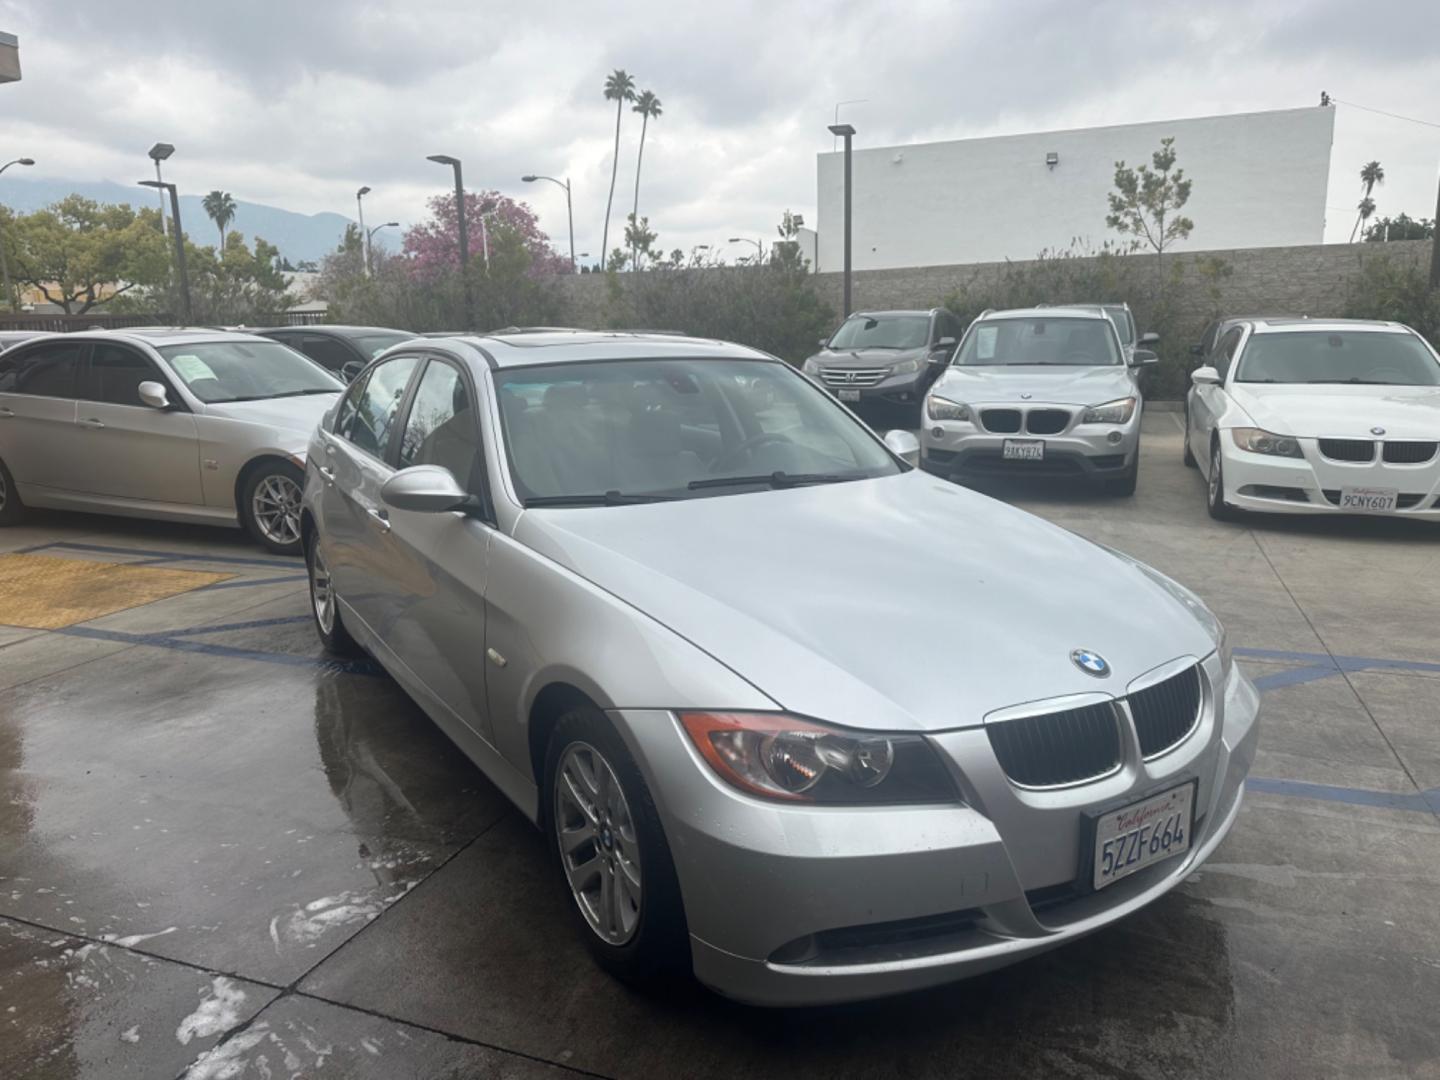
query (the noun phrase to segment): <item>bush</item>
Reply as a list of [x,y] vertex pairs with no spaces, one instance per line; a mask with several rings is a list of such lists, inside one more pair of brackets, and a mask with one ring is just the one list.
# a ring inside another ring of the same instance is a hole
[[1397,264],[1387,256],[1366,259],[1360,272],[1351,284],[1345,312],[1348,317],[1391,320],[1406,324],[1419,332],[1436,348],[1440,348],[1440,290],[1429,290],[1427,269],[1413,264]]

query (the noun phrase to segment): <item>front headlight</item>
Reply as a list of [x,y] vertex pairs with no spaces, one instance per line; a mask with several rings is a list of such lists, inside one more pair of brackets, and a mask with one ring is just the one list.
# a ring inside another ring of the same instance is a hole
[[802,365],[802,372],[809,374],[819,374],[821,370],[820,365],[815,357],[810,357],[805,360]]
[[1279,435],[1258,428],[1244,427],[1231,428],[1232,439],[1238,448],[1253,453],[1291,458],[1302,458],[1302,454],[1298,441],[1292,437]]
[[1081,423],[1098,423],[1127,424],[1134,414],[1137,398],[1128,397],[1087,408],[1081,418]]
[[906,360],[900,361],[893,365],[891,369],[891,375],[895,375],[911,373],[919,370],[921,365],[918,359],[913,358]]
[[762,798],[786,802],[831,805],[887,805],[962,801],[956,784],[928,742],[921,736],[872,733],[838,729],[782,713],[681,713],[682,725],[693,744],[716,774],[737,789]]
[[970,411],[966,405],[952,401],[946,398],[933,394],[926,398],[926,413],[929,419],[936,420],[969,421],[971,417]]

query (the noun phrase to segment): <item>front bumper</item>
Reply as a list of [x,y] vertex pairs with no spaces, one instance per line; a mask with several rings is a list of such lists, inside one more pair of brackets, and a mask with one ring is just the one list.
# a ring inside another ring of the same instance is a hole
[[[722,783],[698,758],[672,714],[650,709],[612,713],[655,794],[680,879],[697,978],[725,996],[760,1005],[824,1004],[896,994],[982,973],[1077,939],[1143,907],[1183,881],[1216,848],[1234,823],[1257,740],[1258,694],[1236,666],[1221,691],[1208,691],[1202,722],[1180,747],[1154,762],[1128,761],[1121,771],[1100,781],[1059,791],[1018,790],[1001,774],[982,728],[933,735],[935,748],[962,771],[968,805],[858,808],[797,808],[750,799]],[[1085,810],[1148,794],[1190,775],[1198,778],[1195,844],[1185,856],[1155,864],[1096,893],[1075,887],[1082,843],[1079,824]],[[1213,654],[1204,663],[1207,687],[1219,682],[1219,661]]]
[[[1134,466],[1139,446],[1141,408],[1124,425],[1070,422],[1058,433],[1030,433],[1028,423],[1019,431],[1005,433],[986,430],[978,421],[935,421],[922,413],[920,468],[944,478],[972,479],[1020,476],[1057,478],[1076,477],[1097,480],[1120,476]],[[1042,461],[1004,459],[1004,443],[1013,440],[1043,440],[1045,457]],[[1072,405],[1059,406],[1027,403],[1026,409],[1078,413],[1079,407]],[[972,415],[978,418],[982,411],[1010,406],[972,406]]]
[[1228,430],[1221,432],[1222,470],[1226,488],[1225,501],[1237,509],[1268,513],[1353,516],[1358,512],[1339,508],[1339,495],[1343,488],[1363,487],[1391,489],[1398,492],[1397,509],[1387,516],[1440,520],[1440,456],[1421,464],[1398,464],[1377,460],[1360,463],[1333,461],[1320,453],[1317,439],[1299,439],[1303,458],[1283,458],[1239,450]]

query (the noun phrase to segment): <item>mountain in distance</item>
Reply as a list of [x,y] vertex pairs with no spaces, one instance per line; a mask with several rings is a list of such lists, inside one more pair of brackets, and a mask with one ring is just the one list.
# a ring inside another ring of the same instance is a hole
[[[238,230],[251,243],[257,235],[276,247],[292,264],[311,260],[318,261],[338,248],[346,226],[354,221],[336,212],[306,215],[271,206],[237,200],[236,216],[226,230]],[[102,203],[157,207],[159,199],[155,190],[108,181],[79,181],[17,178],[14,168],[0,179],[0,201],[18,213],[28,213],[52,204],[73,192]],[[180,195],[182,223],[191,241],[202,246],[218,244],[218,232],[202,207],[202,195]],[[377,235],[377,247],[383,246],[383,240]]]

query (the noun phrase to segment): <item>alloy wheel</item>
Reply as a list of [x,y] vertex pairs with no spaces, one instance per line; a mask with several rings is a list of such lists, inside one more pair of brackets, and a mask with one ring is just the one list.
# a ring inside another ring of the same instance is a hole
[[317,621],[324,634],[333,634],[335,618],[335,601],[332,580],[317,541],[312,541],[310,578],[312,603]]
[[256,487],[251,502],[252,513],[257,526],[266,539],[277,545],[295,544],[300,538],[300,509],[302,494],[300,486],[290,477],[279,473],[273,473],[264,477]]
[[562,867],[583,917],[598,937],[612,946],[624,946],[635,934],[639,924],[642,902],[641,856],[635,822],[615,771],[600,751],[588,743],[576,742],[565,749],[555,776],[554,821]]

